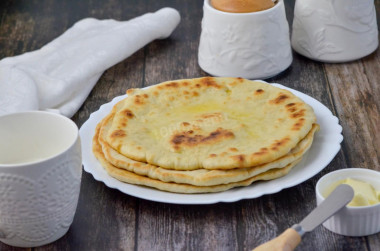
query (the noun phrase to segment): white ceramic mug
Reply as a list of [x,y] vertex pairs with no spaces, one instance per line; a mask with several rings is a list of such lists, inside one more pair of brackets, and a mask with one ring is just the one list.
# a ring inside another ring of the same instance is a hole
[[375,51],[378,46],[378,33],[374,0],[297,0],[295,5],[292,35],[291,41],[293,49],[302,55],[318,61],[329,62],[345,62],[355,60],[366,56]]
[[210,5],[209,0],[205,0],[203,9],[204,13],[198,55],[198,62],[201,68],[208,73],[215,76],[230,77],[241,77],[251,79],[265,79],[276,75],[288,68],[292,61],[292,57],[289,34],[289,28],[285,13],[283,0],[279,0],[274,7],[262,11],[247,13],[230,13],[217,10]]
[[77,205],[79,195],[82,171],[80,142],[78,128],[73,121],[61,115],[42,111],[31,111],[0,116],[0,241],[9,245],[21,247],[35,247],[50,243],[63,236],[68,230],[73,220]]

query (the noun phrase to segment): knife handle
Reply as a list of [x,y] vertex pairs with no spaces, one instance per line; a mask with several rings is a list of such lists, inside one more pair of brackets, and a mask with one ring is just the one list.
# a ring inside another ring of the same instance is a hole
[[253,251],[270,251],[274,250],[285,251],[291,251],[295,249],[300,242],[301,240],[301,236],[293,228],[289,228],[286,230],[280,235],[274,239],[271,240],[253,249]]

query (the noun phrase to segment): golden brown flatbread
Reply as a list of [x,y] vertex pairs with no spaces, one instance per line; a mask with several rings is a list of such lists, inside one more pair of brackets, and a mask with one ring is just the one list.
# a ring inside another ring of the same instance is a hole
[[220,78],[206,77],[195,79],[188,79],[164,82],[148,89],[136,89],[127,91],[129,96],[122,102],[122,107],[114,116],[111,127],[108,131],[105,140],[111,147],[121,154],[131,159],[168,169],[183,170],[210,169],[224,169],[245,168],[260,165],[271,162],[287,154],[309,133],[316,121],[315,115],[312,108],[289,91],[278,88],[266,83],[238,78]]
[[98,141],[98,136],[100,127],[100,123],[96,129],[93,139],[93,153],[105,169],[109,175],[123,182],[136,185],[141,185],[169,192],[190,194],[197,193],[204,193],[221,192],[236,187],[249,186],[255,181],[276,179],[285,175],[301,160],[301,158],[291,163],[283,168],[273,169],[260,174],[240,182],[234,182],[226,184],[210,186],[197,186],[186,184],[182,184],[169,182],[165,182],[136,174],[123,169],[118,168],[109,163],[105,158],[101,146]]
[[253,167],[222,170],[215,170],[201,169],[185,171],[179,170],[172,170],[153,165],[146,163],[133,160],[119,153],[108,144],[103,137],[106,135],[109,128],[111,126],[114,113],[110,113],[101,123],[101,128],[98,140],[102,147],[102,151],[107,161],[114,166],[137,174],[166,182],[171,182],[189,184],[200,186],[207,186],[231,183],[244,180],[271,169],[284,167],[303,156],[305,152],[309,149],[312,143],[314,134],[319,128],[319,127],[316,123],[305,137],[287,154],[274,161]]

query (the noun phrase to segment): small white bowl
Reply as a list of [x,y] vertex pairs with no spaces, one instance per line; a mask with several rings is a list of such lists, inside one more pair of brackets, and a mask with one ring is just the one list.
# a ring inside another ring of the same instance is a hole
[[[327,229],[335,233],[347,236],[366,236],[380,232],[380,203],[370,206],[357,207],[347,206],[343,208],[322,224]],[[370,184],[378,191],[380,190],[380,172],[372,170],[360,168],[347,168],[328,173],[319,180],[316,185],[316,190],[317,206],[326,198],[322,195],[330,186],[338,181],[348,178],[352,178],[366,182]]]

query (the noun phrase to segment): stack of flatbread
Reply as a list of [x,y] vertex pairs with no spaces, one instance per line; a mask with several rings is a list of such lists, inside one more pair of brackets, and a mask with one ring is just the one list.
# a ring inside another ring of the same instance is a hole
[[296,165],[311,146],[315,132],[319,129],[313,109],[307,104],[290,92],[262,82],[236,78],[221,78],[205,77],[164,82],[146,89],[131,89],[127,91],[128,96],[114,106],[112,110],[97,126],[93,142],[93,153],[110,176],[127,183],[146,186],[166,191],[180,193],[201,193],[218,192],[241,186],[247,186],[258,180],[271,180],[284,176]]

